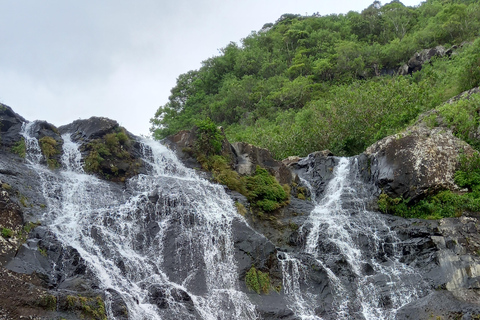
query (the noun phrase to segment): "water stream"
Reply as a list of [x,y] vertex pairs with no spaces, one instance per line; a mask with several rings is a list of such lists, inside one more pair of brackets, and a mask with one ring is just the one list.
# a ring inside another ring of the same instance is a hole
[[[380,213],[367,210],[366,205],[371,198],[371,192],[358,176],[357,160],[353,158],[339,158],[333,172],[333,176],[320,199],[313,199],[315,206],[306,223],[301,228],[301,232],[306,238],[303,253],[287,255],[286,259],[281,260],[284,274],[284,286],[288,291],[289,298],[291,303],[289,307],[302,319],[321,319],[322,311],[315,308],[319,305],[319,294],[307,285],[311,279],[305,279],[307,274],[304,270],[313,266],[322,270],[327,274],[332,296],[332,310],[322,312],[329,319],[393,320],[398,309],[416,298],[420,293],[417,289],[422,280],[413,269],[400,262],[401,254],[399,248],[400,240],[388,226]],[[308,256],[311,266],[305,265],[303,256]]]
[[[255,308],[246,295],[238,290],[238,276],[234,257],[231,225],[236,213],[232,200],[226,195],[221,186],[214,185],[200,178],[191,170],[184,167],[167,148],[154,141],[143,141],[143,159],[148,169],[148,175],[139,175],[129,180],[123,190],[117,185],[103,181],[84,172],[80,161],[81,157],[77,144],[71,141],[69,134],[64,135],[62,169],[55,173],[42,165],[42,156],[38,143],[31,132],[33,123],[25,125],[22,133],[27,143],[27,160],[41,178],[48,211],[43,218],[43,224],[48,226],[65,246],[70,246],[77,250],[106,292],[114,292],[121,296],[126,305],[131,319],[212,319],[258,319]],[[107,309],[110,319],[114,319],[110,302],[107,295]]]
[[[69,133],[62,136],[64,141],[61,169],[52,171],[47,168],[38,142],[33,133],[35,122],[23,125],[22,133],[26,142],[28,163],[39,175],[47,207],[42,221],[66,247],[72,247],[77,251],[106,293],[106,302],[109,319],[115,319],[113,304],[114,296],[120,296],[126,307],[130,319],[140,320],[163,319],[247,320],[260,318],[254,305],[239,287],[232,232],[232,221],[238,217],[234,204],[221,186],[212,184],[198,177],[194,171],[185,167],[167,148],[156,142],[141,140],[143,160],[149,174],[140,174],[121,185],[101,180],[84,172],[78,143],[72,142]],[[366,205],[371,198],[371,191],[358,176],[356,158],[339,158],[329,182],[321,198],[314,200],[315,208],[299,231],[305,245],[297,252],[282,253],[279,259],[283,273],[283,289],[288,301],[288,306],[300,320],[330,319],[393,320],[398,309],[421,295],[418,283],[423,280],[413,270],[400,262],[400,241],[379,213],[367,210]],[[312,282],[312,269],[321,276]]]

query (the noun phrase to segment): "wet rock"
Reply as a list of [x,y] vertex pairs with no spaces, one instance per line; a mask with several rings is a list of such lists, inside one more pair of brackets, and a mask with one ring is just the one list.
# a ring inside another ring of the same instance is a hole
[[123,128],[115,121],[107,118],[99,117],[93,117],[83,120],[77,120],[70,124],[59,127],[59,131],[63,134],[69,133],[73,142],[79,143],[85,170],[88,172],[96,175],[103,179],[118,182],[125,182],[126,179],[134,176],[140,173],[146,173],[146,169],[145,165],[141,159],[143,153],[141,144],[138,138]]
[[102,117],[90,117],[92,118],[86,119],[77,120],[70,124],[65,125],[58,128],[61,134],[69,133],[73,134],[71,135],[72,141],[88,141],[101,138],[106,134],[111,132],[120,126],[117,121]]
[[333,169],[338,163],[338,159],[334,157],[332,153],[328,150],[316,152],[310,154],[296,163],[292,163],[289,167],[298,175],[302,177],[308,181],[314,191],[315,189],[315,197],[319,198],[323,193],[327,184],[333,176]]
[[0,121],[1,125],[0,128],[0,132],[1,138],[0,143],[5,149],[9,150],[16,142],[20,141],[21,137],[20,133],[23,123],[28,121],[13,111],[10,107],[0,103]]
[[397,320],[430,319],[474,319],[480,315],[480,305],[478,303],[470,303],[461,301],[455,298],[452,293],[444,290],[438,290],[432,292],[425,297],[417,300],[401,308],[398,312],[396,318]]
[[[149,294],[149,302],[155,305],[160,309],[167,309],[171,308],[174,309],[174,304],[181,304],[183,308],[187,309],[192,315],[195,315],[195,318],[201,318],[198,314],[194,306],[192,299],[188,293],[181,289],[173,287],[169,287],[161,285],[153,285],[148,288]],[[172,314],[171,316],[176,317]]]

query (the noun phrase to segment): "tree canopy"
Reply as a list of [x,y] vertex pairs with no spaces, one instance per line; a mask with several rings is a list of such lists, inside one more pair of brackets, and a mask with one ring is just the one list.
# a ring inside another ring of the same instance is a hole
[[[303,156],[313,151],[327,148],[339,155],[351,155],[362,151],[369,144],[408,125],[419,113],[432,108],[460,92],[479,85],[480,71],[480,2],[471,0],[428,0],[415,7],[406,7],[398,0],[383,5],[377,0],[360,13],[352,11],[346,14],[304,16],[284,13],[275,23],[266,23],[262,29],[247,36],[238,44],[231,42],[221,50],[221,54],[203,61],[202,67],[179,76],[167,103],[159,108],[151,120],[153,137],[160,139],[183,129],[189,129],[198,121],[209,118],[224,128],[230,141],[245,141],[270,149],[278,159],[292,154]],[[454,55],[441,59],[436,59],[412,76],[390,76],[416,52],[439,45],[459,47]]]

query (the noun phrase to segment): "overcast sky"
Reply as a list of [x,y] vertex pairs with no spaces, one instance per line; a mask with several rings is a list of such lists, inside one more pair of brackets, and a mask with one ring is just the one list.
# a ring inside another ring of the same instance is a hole
[[[373,2],[364,0],[349,1],[289,0],[141,0],[134,1],[116,0],[81,0],[0,0],[0,102],[8,105],[28,120],[45,120],[57,126],[93,116],[105,116],[116,120],[134,134],[148,134],[149,121],[159,106],[165,104],[179,74],[201,67],[201,61],[219,54],[218,50],[232,41],[237,42],[252,31],[258,31],[265,23],[274,22],[284,13],[310,14],[318,12],[322,15],[362,10]],[[418,5],[421,1],[407,0],[402,2],[408,6]]]

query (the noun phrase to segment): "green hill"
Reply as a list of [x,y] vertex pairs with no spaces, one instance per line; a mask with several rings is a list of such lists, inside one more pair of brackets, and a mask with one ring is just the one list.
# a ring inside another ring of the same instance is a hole
[[[352,155],[361,152],[374,141],[403,129],[421,113],[431,109],[461,92],[480,85],[480,1],[427,0],[417,7],[407,7],[397,0],[382,6],[378,0],[361,12],[323,16],[303,16],[285,13],[274,23],[265,24],[260,31],[251,33],[241,41],[241,46],[231,43],[221,50],[221,55],[203,61],[201,68],[179,76],[167,103],[159,108],[151,120],[153,137],[160,139],[183,129],[189,129],[198,121],[208,118],[223,126],[230,141],[243,141],[267,148],[279,159],[292,155],[304,156],[316,150],[329,149],[337,155]],[[407,76],[396,76],[399,67],[407,62],[415,53],[439,45],[454,49],[452,54],[441,58],[434,58],[419,71]]]

